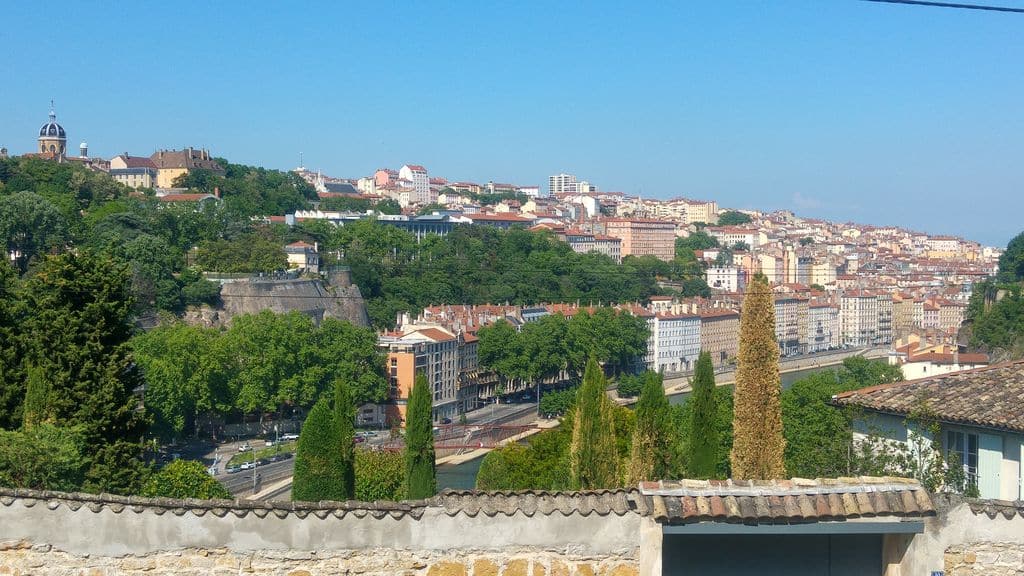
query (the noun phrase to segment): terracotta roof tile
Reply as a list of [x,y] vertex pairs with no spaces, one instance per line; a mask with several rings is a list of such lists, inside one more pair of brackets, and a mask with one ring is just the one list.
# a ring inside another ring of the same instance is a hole
[[910,381],[879,385],[840,394],[833,399],[835,404],[846,406],[857,406],[870,410],[901,415],[908,414],[920,405],[922,398],[939,419],[946,422],[978,425],[1019,432],[1024,430],[1024,361],[1017,361]]
[[919,517],[934,514],[934,508],[928,494],[916,481],[907,479],[861,477],[837,479],[756,481],[690,481],[645,483],[640,486],[640,496],[644,503],[640,508],[653,511],[652,517],[660,523],[677,524],[705,521],[780,524],[814,521],[842,520],[864,516]]

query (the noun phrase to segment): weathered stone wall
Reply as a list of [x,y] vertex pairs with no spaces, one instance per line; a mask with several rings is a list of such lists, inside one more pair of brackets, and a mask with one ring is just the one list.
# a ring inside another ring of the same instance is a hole
[[318,323],[327,318],[346,320],[357,326],[369,326],[369,319],[364,300],[357,286],[350,284],[327,286],[323,281],[315,279],[303,279],[281,280],[255,278],[250,280],[229,283],[222,286],[221,291],[222,308],[213,313],[197,316],[196,321],[209,325],[230,323],[231,318],[244,314],[253,314],[265,309],[280,313],[298,311],[310,316]]
[[382,548],[369,550],[276,551],[234,552],[224,548],[210,549],[190,549],[141,555],[105,556],[69,554],[46,545],[34,545],[24,541],[0,542],[0,574],[66,574],[101,575],[168,574],[183,575],[206,574],[223,575],[268,574],[294,576],[311,576],[345,574],[359,574],[365,576],[419,575],[430,576],[638,576],[638,563],[628,558],[606,559],[574,558],[542,551],[522,550],[498,554],[465,552],[451,554],[414,552]]
[[963,500],[956,497],[934,495],[938,515],[925,520],[925,533],[917,535],[908,543],[901,564],[901,576],[922,574],[926,576],[943,570],[946,576],[979,575],[996,576],[1024,574],[1024,503],[989,500]]
[[624,576],[640,574],[640,538],[642,522],[654,523],[630,508],[629,492],[613,491],[601,494],[521,497],[463,495],[438,497],[427,501],[396,503],[277,503],[181,501],[0,490],[0,574],[289,574],[296,576],[323,574],[399,574],[437,576],[575,576]]
[[979,542],[953,546],[946,551],[944,558],[945,576],[983,575],[988,576],[1018,576],[1024,572],[1024,547],[1016,543],[1006,543]]

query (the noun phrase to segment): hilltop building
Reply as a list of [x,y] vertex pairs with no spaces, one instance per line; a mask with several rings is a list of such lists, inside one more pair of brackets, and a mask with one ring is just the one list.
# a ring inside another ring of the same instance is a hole
[[157,171],[157,187],[164,188],[173,188],[175,180],[179,177],[187,174],[196,169],[208,170],[218,175],[224,176],[225,171],[221,165],[212,158],[208,150],[204,149],[195,149],[190,147],[182,150],[160,150],[154,153],[150,158],[156,167]]

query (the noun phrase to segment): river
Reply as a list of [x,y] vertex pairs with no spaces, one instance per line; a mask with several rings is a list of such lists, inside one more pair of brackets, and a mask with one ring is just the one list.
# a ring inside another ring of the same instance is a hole
[[[474,489],[476,476],[484,457],[482,457],[455,465],[442,465],[437,468],[437,481],[438,489]],[[820,371],[836,369],[838,366],[826,366],[785,373],[781,375],[781,382],[784,389],[788,388],[796,381],[806,376]],[[689,391],[684,393],[674,394],[669,397],[672,404],[682,404],[689,395]]]

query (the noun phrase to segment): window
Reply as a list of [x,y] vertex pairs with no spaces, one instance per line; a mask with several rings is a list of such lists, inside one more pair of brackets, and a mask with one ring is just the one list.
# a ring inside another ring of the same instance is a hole
[[977,485],[978,477],[978,435],[953,430],[947,432],[946,444],[947,460],[951,461],[955,458],[957,462],[963,466],[966,480],[969,485]]

